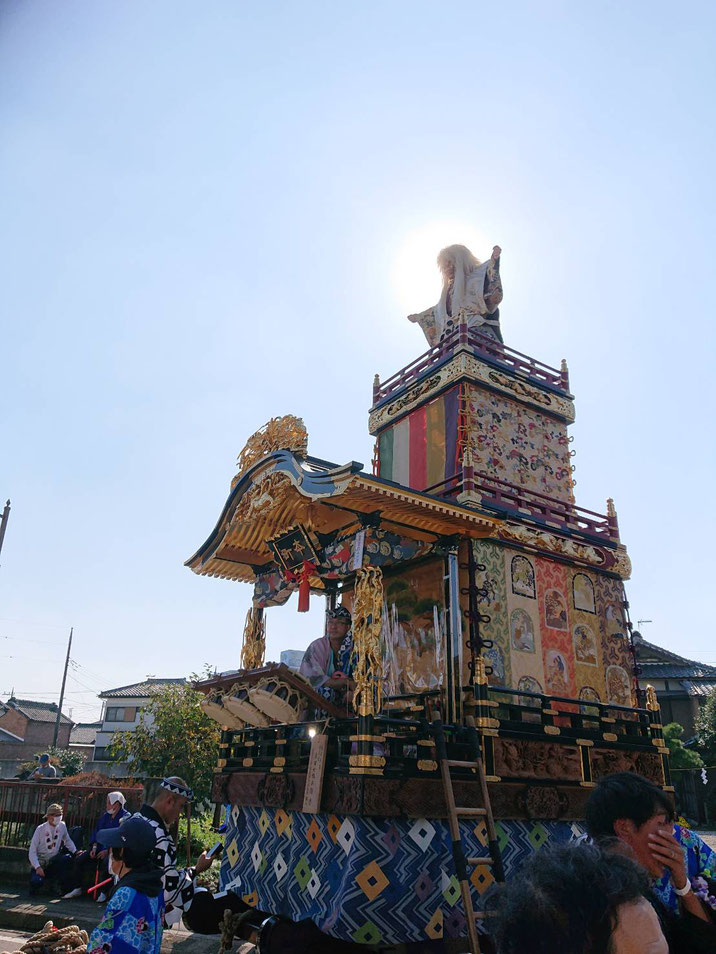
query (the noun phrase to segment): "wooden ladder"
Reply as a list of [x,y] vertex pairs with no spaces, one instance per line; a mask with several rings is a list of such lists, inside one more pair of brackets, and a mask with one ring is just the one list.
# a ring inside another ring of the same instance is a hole
[[[485,773],[480,741],[474,721],[470,716],[466,730],[473,760],[469,761],[449,759],[444,726],[441,720],[436,719],[431,722],[432,734],[435,741],[452,842],[452,854],[466,917],[471,954],[481,954],[476,921],[486,916],[481,912],[476,912],[473,907],[468,878],[468,867],[490,867],[497,882],[504,883],[504,872]],[[472,769],[477,773],[484,807],[478,808],[456,806],[451,768]],[[461,818],[485,818],[488,838],[488,855],[476,857],[465,857],[459,824]]]

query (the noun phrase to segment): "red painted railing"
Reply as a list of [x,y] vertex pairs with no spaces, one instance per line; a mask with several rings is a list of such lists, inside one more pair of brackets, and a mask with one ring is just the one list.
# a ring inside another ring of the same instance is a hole
[[411,383],[461,347],[468,349],[478,357],[483,357],[524,378],[556,388],[565,393],[569,394],[569,379],[567,370],[558,370],[504,345],[495,339],[461,324],[438,343],[401,370],[381,383],[375,383],[373,390],[373,405],[380,403]]
[[[604,515],[546,495],[492,476],[484,472],[476,471],[472,479],[475,493],[481,496],[483,504],[533,517],[546,525],[581,533],[615,543],[619,542],[619,530],[616,516]],[[459,473],[425,489],[426,493],[454,499],[468,486],[463,473]]]

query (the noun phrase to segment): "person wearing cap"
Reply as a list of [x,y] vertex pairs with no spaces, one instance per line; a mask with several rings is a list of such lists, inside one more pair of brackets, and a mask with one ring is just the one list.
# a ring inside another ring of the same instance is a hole
[[177,847],[169,831],[178,820],[186,804],[193,800],[193,792],[184,780],[175,776],[163,778],[157,795],[151,805],[145,803],[133,818],[142,817],[148,821],[153,830],[155,838],[154,860],[162,872],[165,906],[165,921],[168,926],[176,924],[189,911],[197,891],[196,880],[197,875],[211,866],[213,860],[203,851],[195,865],[182,868],[177,868]]
[[124,821],[121,825],[97,831],[97,842],[109,851],[109,868],[116,881],[111,891],[103,919],[91,934],[86,951],[118,954],[159,954],[162,939],[164,903],[161,872],[153,860],[156,843],[154,831],[148,821],[136,814]]
[[351,614],[345,606],[340,606],[328,612],[326,631],[326,635],[312,642],[307,648],[299,669],[300,674],[307,678],[315,690],[327,699],[338,705],[345,706],[347,691],[353,689],[355,684],[352,678],[353,641],[351,631]]
[[36,828],[29,847],[28,854],[32,870],[30,881],[30,893],[34,894],[48,878],[57,879],[60,884],[63,897],[74,896],[78,886],[76,871],[72,859],[79,852],[68,833],[66,825],[62,819],[63,811],[62,806],[56,803],[51,803],[45,814],[46,821]]
[[31,774],[30,779],[36,781],[44,781],[49,779],[53,779],[57,777],[57,770],[50,762],[50,757],[48,753],[44,753],[39,756],[39,763],[37,767]]

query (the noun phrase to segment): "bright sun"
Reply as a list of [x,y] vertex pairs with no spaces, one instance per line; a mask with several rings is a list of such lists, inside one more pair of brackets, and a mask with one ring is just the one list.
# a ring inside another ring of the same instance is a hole
[[424,310],[437,302],[440,296],[441,280],[436,261],[437,253],[447,245],[458,244],[466,245],[478,259],[485,260],[491,254],[492,246],[484,234],[477,229],[454,220],[429,223],[406,234],[395,257],[393,271],[393,285],[398,303],[406,315]]

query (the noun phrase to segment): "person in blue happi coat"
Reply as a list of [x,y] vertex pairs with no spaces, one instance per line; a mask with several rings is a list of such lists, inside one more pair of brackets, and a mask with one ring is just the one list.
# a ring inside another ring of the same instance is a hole
[[109,864],[111,873],[118,879],[112,888],[103,919],[90,936],[87,951],[107,954],[159,954],[163,929],[164,899],[161,869],[154,863],[153,856],[156,841],[155,834],[150,824],[141,816],[132,816],[117,828],[101,830],[97,833],[98,843],[110,849]]

